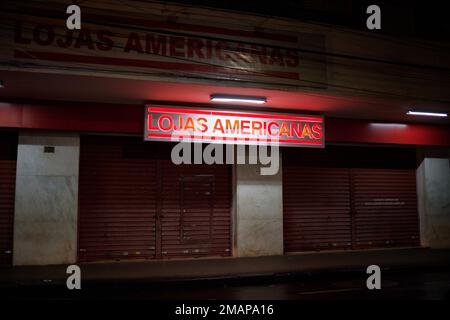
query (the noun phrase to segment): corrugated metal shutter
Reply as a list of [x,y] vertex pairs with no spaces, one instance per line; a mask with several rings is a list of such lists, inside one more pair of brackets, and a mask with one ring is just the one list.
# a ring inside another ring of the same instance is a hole
[[283,197],[284,219],[284,244],[285,252],[292,252],[314,250],[344,249],[351,247],[350,186],[349,182],[348,169],[342,168],[324,168],[304,167],[291,163],[283,167]]
[[417,246],[420,244],[418,220],[416,189],[416,177],[415,170],[387,169],[351,169],[353,185],[353,196],[354,202],[356,231],[355,246],[359,248],[382,247],[409,246]]
[[316,149],[312,150],[291,148],[283,151],[283,193],[284,215],[284,240],[285,252],[355,248],[420,246],[415,175],[415,149],[331,146],[326,149]]
[[175,166],[169,161],[165,161],[163,165],[162,208],[162,256],[167,258],[176,257],[227,256],[231,255],[231,185],[230,168],[226,165],[185,165]]
[[150,259],[155,257],[156,235],[155,224],[157,201],[156,203],[157,191],[156,160],[152,156],[152,147],[150,143],[144,146],[142,142],[135,138],[105,137],[82,137],[80,158],[79,209],[79,261],[93,261],[97,260],[141,258]]
[[2,133],[0,135],[0,265],[10,265],[12,262],[13,237],[14,215],[15,190],[16,174],[16,169],[17,151],[18,139],[16,134]]
[[156,143],[144,142],[138,138],[102,137],[82,137],[80,161],[79,261],[94,261],[111,259],[140,258],[188,258],[204,256],[229,256],[231,252],[231,182],[230,167],[225,165],[174,165],[170,159],[171,144],[165,143]]

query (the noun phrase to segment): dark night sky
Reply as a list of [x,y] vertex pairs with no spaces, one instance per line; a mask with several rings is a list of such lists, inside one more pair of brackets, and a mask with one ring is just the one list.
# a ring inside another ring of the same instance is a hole
[[424,0],[420,1],[392,0],[379,1],[375,0],[277,0],[273,1],[249,0],[173,0],[167,2],[176,2],[188,4],[221,8],[251,12],[259,14],[285,17],[308,21],[338,25],[366,31],[365,23],[367,18],[366,9],[368,5],[375,4],[380,5],[382,16],[382,30],[377,32],[391,35],[422,38],[432,40],[450,41],[450,20],[447,16],[448,12],[446,6],[447,1]]

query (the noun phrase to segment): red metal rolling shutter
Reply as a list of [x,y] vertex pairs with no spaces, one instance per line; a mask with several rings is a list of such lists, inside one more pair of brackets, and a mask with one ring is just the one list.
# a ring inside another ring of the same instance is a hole
[[229,256],[231,252],[231,224],[230,167],[225,165],[174,165],[170,159],[171,144],[144,142],[138,138],[102,137],[83,137],[81,141],[80,172],[79,257],[79,261],[94,261],[111,259],[140,258],[188,258],[204,256]]
[[13,236],[15,191],[16,173],[17,146],[18,144],[16,134],[2,133],[0,135],[0,265],[10,265],[12,262]]
[[284,244],[286,252],[354,248],[415,246],[420,245],[415,174],[415,149],[352,147],[332,146],[325,149],[306,150],[290,148],[283,153]]
[[416,198],[416,177],[415,170],[389,169],[352,169],[351,171],[353,186],[353,193],[355,216],[356,233],[355,238],[355,246],[359,248],[405,246],[417,246],[420,244]]
[[145,144],[137,138],[103,137],[82,137],[80,158],[79,217],[79,261],[87,261],[117,259],[141,258],[150,259],[155,257],[156,235],[155,231],[157,183],[156,159],[152,158],[152,144]]
[[342,168],[325,168],[303,167],[294,163],[287,162],[283,169],[283,197],[284,219],[284,246],[285,252],[293,252],[313,250],[324,250],[350,248],[351,244],[350,188],[348,173],[348,169]]
[[162,240],[162,258],[176,257],[229,256],[231,252],[231,201],[230,168],[226,165],[185,165],[175,166],[169,161],[164,161],[163,172],[161,218]]

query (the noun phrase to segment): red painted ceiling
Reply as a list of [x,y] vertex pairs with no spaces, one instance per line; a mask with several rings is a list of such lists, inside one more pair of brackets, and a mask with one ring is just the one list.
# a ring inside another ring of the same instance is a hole
[[450,112],[450,106],[422,103],[417,106],[417,102],[397,99],[385,100],[368,97],[330,95],[317,92],[292,92],[275,90],[180,83],[100,77],[9,71],[0,71],[0,79],[4,81],[4,87],[0,89],[0,100],[20,99],[25,101],[44,100],[83,101],[134,104],[144,104],[152,100],[197,103],[211,103],[209,96],[214,93],[221,93],[266,96],[268,101],[262,108],[320,112],[327,116],[366,119],[393,122],[416,122],[449,124],[450,120],[446,118],[414,117],[405,115],[406,111],[412,107],[423,110],[431,111],[436,110]]

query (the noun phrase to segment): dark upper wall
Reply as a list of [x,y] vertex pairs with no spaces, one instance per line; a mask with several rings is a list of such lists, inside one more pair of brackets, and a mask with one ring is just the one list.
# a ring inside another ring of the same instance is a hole
[[[446,16],[445,1],[403,0],[282,0],[263,2],[259,0],[248,0],[244,1],[230,0],[171,0],[171,1],[188,5],[205,6],[242,11],[266,15],[290,18],[312,22],[329,24],[388,35],[417,38],[450,42],[450,21]],[[382,11],[382,29],[378,31],[367,31],[366,26],[366,8],[372,4],[378,4]]]

